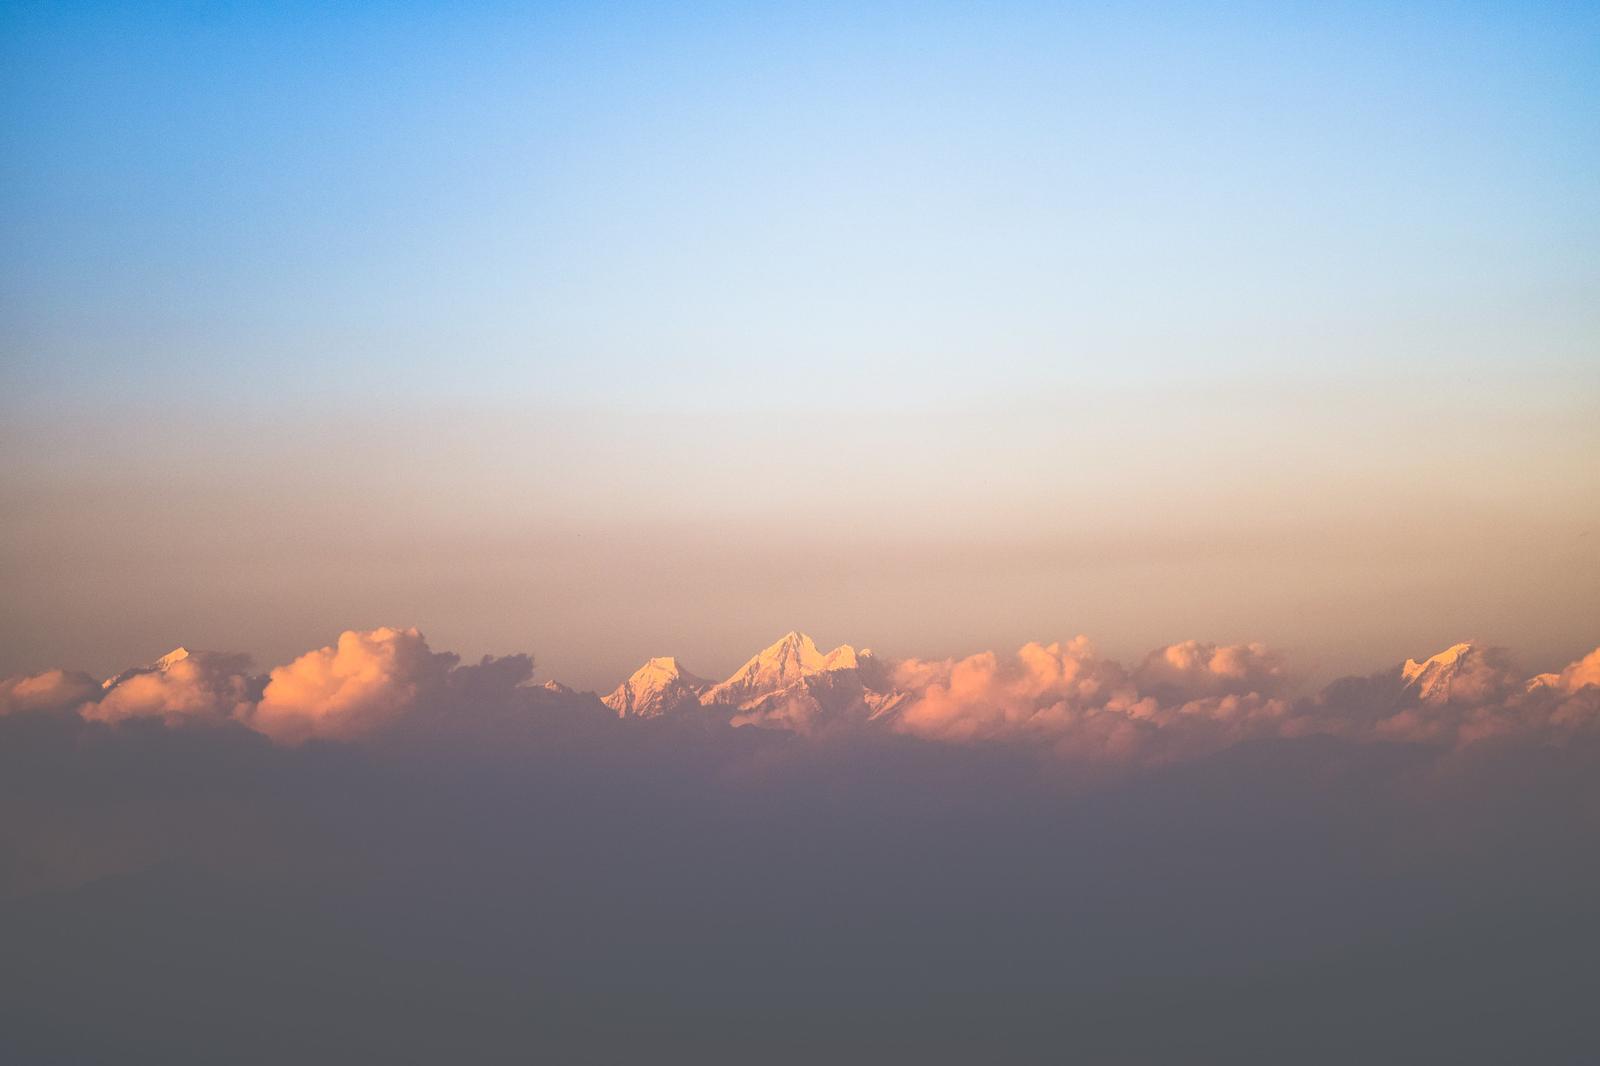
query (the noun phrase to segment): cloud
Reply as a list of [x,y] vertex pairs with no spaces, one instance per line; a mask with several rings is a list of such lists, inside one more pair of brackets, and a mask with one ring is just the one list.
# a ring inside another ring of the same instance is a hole
[[1180,698],[1274,693],[1282,690],[1287,682],[1282,655],[1260,643],[1224,645],[1188,640],[1153,650],[1133,673],[1142,692],[1166,692]]
[[[1358,1030],[1333,1058],[1358,1059],[1380,1020],[1417,988],[1430,989],[1406,1057],[1430,1060],[1463,1016],[1505,1029],[1509,989],[1528,998],[1508,1042],[1559,1023],[1582,1048],[1584,973],[1594,954],[1596,745],[1473,745],[1470,753],[1321,737],[1247,744],[1177,764],[1109,776],[1064,769],[1047,744],[946,744],[889,731],[803,740],[767,729],[726,729],[700,717],[621,720],[594,705],[585,719],[525,712],[491,744],[276,745],[245,729],[167,729],[157,717],[107,724],[67,714],[0,718],[0,940],[7,945],[0,1046],[5,1061],[107,1061],[145,1047],[157,1061],[414,1061],[527,1053],[552,1060],[770,1061],[774,1024],[919,1062],[980,1059],[996,1033],[1038,1023],[1019,1059],[1047,1059],[1069,1044],[1107,1061],[1192,1059],[1196,1031],[1231,1054],[1276,1017],[1281,1032],[1261,1061],[1295,1060],[1309,1019],[1334,1034]],[[444,724],[468,708],[540,699],[516,657],[452,669],[384,727]],[[995,656],[1003,685],[1066,692],[1113,668],[1100,656],[1066,681],[1071,641],[1050,656]],[[1085,725],[1052,736],[1114,745],[1118,731],[1172,738],[1194,714],[1168,724],[1083,709]],[[957,1047],[905,1019],[954,1019],[970,1037]],[[708,1032],[743,1032],[728,1054],[705,1050]],[[317,1024],[262,1029],[263,1009]],[[1130,1050],[1129,1037],[1149,1030],[1169,1043]],[[1202,1030],[1218,1011],[1233,1011],[1229,1026]],[[1524,1061],[1508,1043],[1486,1058]],[[1210,715],[1231,697],[1198,696]],[[148,980],[153,957],[172,980]]]
[[895,681],[917,693],[900,714],[895,728],[913,735],[950,742],[1037,738],[1068,754],[1119,759],[1168,756],[1210,750],[1245,737],[1272,732],[1289,712],[1289,705],[1274,694],[1284,683],[1280,657],[1259,644],[1223,646],[1190,641],[1155,650],[1134,671],[1099,655],[1085,636],[1062,643],[1027,643],[1008,661],[988,652],[946,662],[907,660],[896,667]]
[[260,694],[260,680],[250,675],[250,656],[235,653],[191,652],[159,669],[136,673],[116,681],[99,700],[85,703],[81,712],[86,719],[114,722],[135,718],[160,718],[172,724],[185,721],[223,721],[245,714]]
[[242,714],[249,726],[281,743],[296,744],[312,738],[349,739],[368,733],[410,710],[423,694],[441,689],[457,659],[453,654],[432,652],[418,628],[397,629],[385,627],[366,632],[345,631],[335,644],[306,653],[290,663],[272,670],[259,703]]
[[1462,708],[1455,729],[1458,743],[1467,743],[1496,737],[1525,738],[1554,744],[1582,734],[1600,735],[1600,681],[1591,680],[1596,664],[1600,664],[1600,648],[1566,667],[1553,685],[1536,678],[1508,696]]
[[85,673],[54,669],[37,674],[0,679],[0,716],[21,712],[56,711],[75,707],[100,694],[101,686],[91,677]]
[[1558,675],[1557,683],[1562,690],[1568,693],[1577,693],[1587,686],[1600,686],[1600,647],[1570,664]]
[[[1409,988],[1446,988],[1449,1012],[1474,994],[1496,1024],[1503,999],[1482,989],[1482,973],[1552,974],[1541,953],[1572,948],[1573,966],[1551,978],[1564,1018],[1582,1018],[1582,968],[1592,962],[1594,903],[1600,652],[1525,682],[1503,652],[1435,657],[1436,697],[1424,698],[1400,666],[1296,698],[1281,657],[1258,645],[1171,644],[1122,664],[1081,638],[953,659],[885,662],[871,681],[897,690],[885,716],[801,737],[696,713],[620,719],[592,695],[532,685],[533,661],[519,654],[462,665],[410,628],[355,631],[254,678],[244,657],[199,653],[124,676],[102,694],[93,678],[58,671],[0,683],[1,707],[45,712],[0,716],[0,934],[17,978],[1,997],[0,1058],[32,1062],[84,1033],[86,1062],[125,1047],[157,1047],[174,1031],[199,1060],[226,1059],[236,1033],[257,1033],[261,1002],[319,1025],[286,1028],[268,1058],[319,1062],[336,1031],[343,1058],[396,1060],[536,1046],[557,1062],[594,1054],[596,1036],[635,1022],[637,1039],[611,1058],[660,1057],[662,1016],[750,1027],[746,1062],[770,1045],[774,1003],[799,1027],[836,1024],[858,1042],[862,1017],[882,1018],[889,1058],[907,1058],[903,1018],[953,1016],[979,1001],[973,1050],[1026,1012],[1071,1028],[1039,1036],[1039,1059],[1098,1025],[1105,1059],[1124,1058],[1155,993],[1189,1013],[1173,1042],[1231,1004],[1240,1025],[1212,1036],[1231,1050],[1266,1017],[1288,1016],[1276,1062],[1303,1043],[1305,1011],[1256,1009],[1295,977],[1270,968],[1292,958],[1317,980],[1349,980],[1339,995],[1371,994],[1372,1016],[1387,1018]],[[1506,980],[1534,1000],[1528,1028],[1549,1021],[1549,990]],[[178,990],[141,979],[158,955],[186,982]],[[1451,1026],[1433,1018],[1417,1027],[1417,1059]],[[1191,977],[1152,994],[1150,972]],[[570,1044],[535,1042],[570,1022]],[[1359,943],[1384,952],[1352,971]],[[1327,1029],[1340,1033],[1348,1012],[1329,1008]],[[1135,1058],[1181,1059],[1178,1045]],[[396,966],[419,977],[393,990]]]
[[894,681],[912,694],[894,723],[898,731],[943,742],[1033,741],[1075,758],[1121,761],[1165,761],[1197,757],[1244,740],[1329,735],[1370,742],[1402,742],[1457,747],[1497,738],[1554,742],[1579,732],[1600,731],[1600,649],[1556,672],[1527,680],[1504,649],[1459,646],[1426,677],[1432,684],[1420,685],[1398,668],[1361,678],[1343,678],[1311,696],[1293,697],[1283,656],[1260,644],[1218,645],[1188,640],[1156,649],[1131,670],[1098,655],[1084,637],[1061,644],[1026,644],[1009,660],[988,652],[947,661],[904,660],[895,667]]
[[902,731],[938,739],[956,741],[995,738],[1046,729],[1069,708],[1123,701],[1135,697],[1124,671],[1115,664],[1098,658],[1086,638],[1080,637],[1066,643],[1025,644],[1012,660],[1002,661],[994,652],[983,652],[953,661],[904,660],[895,667],[894,684],[917,695],[900,713],[897,724]]
[[1588,680],[1593,663],[1600,662],[1600,649],[1578,660],[1560,672],[1527,678],[1506,649],[1460,645],[1428,662],[1437,664],[1432,673],[1423,671],[1428,664],[1408,663],[1412,677],[1403,670],[1389,670],[1365,677],[1340,679],[1301,703],[1301,709],[1317,731],[1364,740],[1424,743],[1456,747],[1497,739],[1549,743],[1600,728],[1600,687]]
[[167,725],[236,722],[290,747],[314,738],[351,741],[402,726],[473,737],[537,710],[601,708],[596,698],[560,687],[529,687],[534,662],[529,655],[485,656],[479,663],[461,666],[455,654],[432,651],[418,628],[384,628],[343,632],[334,644],[310,651],[262,676],[253,673],[248,655],[179,649],[153,665],[130,669],[102,684],[86,673],[57,670],[0,680],[0,715],[29,711],[74,713],[87,721],[112,724],[155,719]]
[[[1497,739],[1557,743],[1578,734],[1600,732],[1600,648],[1555,672],[1528,678],[1504,649],[1457,645],[1433,657],[1362,677],[1340,678],[1317,693],[1296,695],[1284,655],[1259,643],[1221,644],[1189,640],[1158,647],[1130,667],[1100,654],[1087,637],[1024,645],[1009,657],[987,651],[952,659],[865,660],[872,669],[820,673],[723,722],[822,734],[880,731],[946,744],[1025,743],[1073,761],[1147,765],[1197,758],[1247,740],[1325,735],[1364,742],[1420,743],[1449,749]],[[590,717],[611,717],[593,694],[531,684],[533,661],[521,654],[462,665],[454,654],[433,651],[416,627],[343,632],[334,644],[310,651],[260,677],[251,673],[248,656],[213,652],[178,652],[154,666],[127,671],[101,689],[88,675],[59,670],[0,681],[0,713],[77,710],[86,720],[113,723],[145,718],[173,724],[235,721],[289,747],[313,739],[356,741],[383,733],[471,745],[523,729],[531,717],[564,718],[570,728]]]

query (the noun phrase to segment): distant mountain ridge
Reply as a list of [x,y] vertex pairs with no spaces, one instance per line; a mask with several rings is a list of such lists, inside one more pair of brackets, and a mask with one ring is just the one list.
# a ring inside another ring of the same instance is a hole
[[236,719],[256,724],[273,678],[285,682],[272,706],[304,697],[306,681],[328,691],[335,711],[353,699],[387,699],[393,715],[420,698],[450,702],[508,682],[521,708],[773,729],[801,734],[864,727],[950,740],[1069,736],[1095,747],[1118,751],[1201,730],[1219,741],[1323,731],[1431,739],[1457,735],[1472,738],[1536,729],[1556,732],[1600,725],[1600,648],[1558,672],[1527,676],[1502,648],[1463,642],[1372,674],[1337,679],[1314,695],[1289,692],[1275,658],[1260,645],[1219,646],[1193,642],[1167,646],[1132,668],[1098,655],[1084,638],[1047,645],[1029,643],[1008,660],[987,651],[956,660],[882,659],[846,643],[825,651],[807,634],[793,630],[756,653],[720,682],[698,675],[673,656],[651,657],[605,697],[547,680],[535,681],[526,655],[448,670],[456,656],[429,653],[416,632],[383,630],[376,636],[411,636],[421,652],[408,659],[368,655],[355,634],[269,675],[255,673],[247,655],[176,649],[148,664],[130,668],[103,682],[59,671],[0,687],[14,705],[60,689],[65,700],[91,685],[81,715],[107,721],[158,715],[171,721]]
[[[714,683],[687,670],[675,657],[660,657],[649,660],[601,701],[622,718],[644,718],[704,715],[733,724],[806,732],[837,724],[892,723],[923,697],[925,685],[906,680],[897,685],[895,665],[880,660],[869,650],[843,644],[824,652],[808,634],[792,630],[751,657],[728,677]],[[1410,659],[1368,679],[1374,708],[1388,707],[1391,713],[1408,706],[1444,707],[1481,701],[1492,691],[1504,692],[1508,668],[1500,650],[1462,641],[1422,660]],[[1528,691],[1559,683],[1557,674],[1535,676],[1517,683]]]
[[160,657],[152,663],[142,666],[131,667],[104,681],[101,686],[108,691],[134,677],[143,675],[164,673],[176,664],[190,659],[192,654],[185,646],[180,646]]
[[842,645],[823,653],[809,635],[792,630],[750,658],[722,682],[712,683],[686,670],[674,657],[651,658],[602,701],[621,717],[652,717],[690,713],[711,713],[732,723],[804,730],[831,720],[868,720],[908,698],[910,694],[895,691],[888,682],[889,672],[869,650]]

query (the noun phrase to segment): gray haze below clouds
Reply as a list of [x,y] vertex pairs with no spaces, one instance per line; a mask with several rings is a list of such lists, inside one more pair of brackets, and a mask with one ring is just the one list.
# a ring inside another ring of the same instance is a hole
[[1586,1062],[1593,1050],[1590,973],[1600,948],[1599,747],[1581,735],[1559,745],[1493,739],[1466,747],[1319,738],[1246,742],[1175,766],[1108,770],[1029,743],[939,744],[890,733],[806,737],[690,719],[621,720],[554,698],[531,710],[504,697],[527,662],[473,667],[405,727],[356,743],[316,741],[285,748],[233,721],[173,728],[151,718],[111,724],[36,710],[0,717],[0,1056],[24,1062],[697,1062],[933,1061]]

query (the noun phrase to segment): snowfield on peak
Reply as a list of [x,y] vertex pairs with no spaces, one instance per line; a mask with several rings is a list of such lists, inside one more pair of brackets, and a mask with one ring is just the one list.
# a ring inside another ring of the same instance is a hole
[[705,704],[725,704],[738,706],[781,690],[807,677],[834,671],[859,668],[857,651],[849,645],[842,645],[825,654],[820,651],[810,636],[792,631],[750,659],[732,675],[705,694]]
[[701,695],[711,683],[687,671],[673,657],[657,657],[649,660],[601,701],[622,717],[653,717],[700,705]]
[[1401,668],[1401,677],[1406,689],[1415,691],[1418,698],[1424,702],[1435,703],[1448,701],[1453,681],[1465,667],[1474,650],[1472,643],[1463,642],[1455,645],[1421,662],[1408,658]]
[[108,691],[136,676],[164,673],[175,665],[189,659],[192,655],[205,653],[191,653],[185,646],[179,646],[147,665],[131,667],[104,681],[102,687]]
[[893,692],[884,683],[887,673],[871,653],[845,644],[824,653],[810,636],[793,630],[753,656],[724,681],[713,684],[688,672],[674,657],[650,659],[602,701],[623,717],[652,717],[698,710],[723,715],[735,725],[757,725],[806,731],[831,719],[867,720],[905,701],[906,694]]

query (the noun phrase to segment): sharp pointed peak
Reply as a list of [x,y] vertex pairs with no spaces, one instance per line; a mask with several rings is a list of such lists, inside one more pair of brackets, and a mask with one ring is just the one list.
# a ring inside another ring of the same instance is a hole
[[698,703],[699,693],[711,683],[685,669],[674,656],[662,656],[649,659],[601,701],[623,715],[634,714],[648,716],[674,709],[681,704]]
[[780,652],[786,649],[793,649],[817,651],[817,646],[813,638],[807,634],[797,630],[791,630],[763,649],[763,655]]
[[810,636],[798,630],[792,630],[751,658],[734,674],[709,690],[703,698],[706,703],[742,703],[750,699],[763,696],[811,677],[859,667],[859,653],[851,645],[842,645],[826,653],[822,652]]
[[660,656],[650,658],[631,675],[630,680],[648,678],[672,678],[676,677],[698,682],[702,680],[685,668],[675,656]]
[[1404,678],[1409,681],[1414,679],[1430,666],[1446,667],[1454,665],[1473,651],[1474,645],[1471,641],[1457,643],[1421,661],[1408,658],[1401,669]]
[[189,658],[193,653],[184,646],[180,646],[157,659],[153,666],[158,669],[165,669],[176,663]]
[[187,660],[199,653],[192,652],[184,646],[179,646],[148,665],[131,667],[102,681],[102,689],[109,690],[132,678],[143,675],[162,673],[179,663]]

